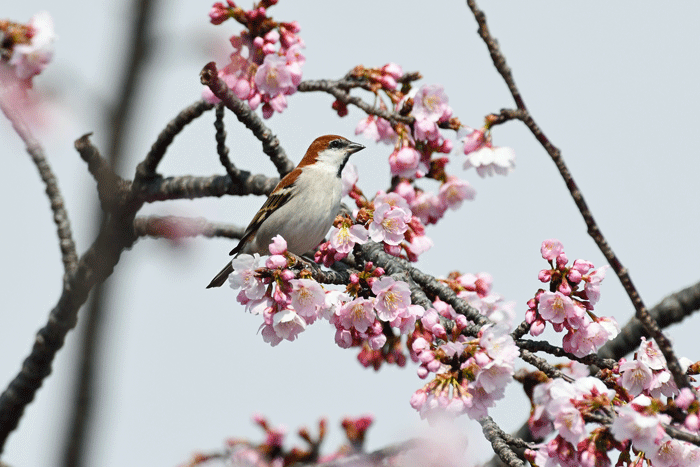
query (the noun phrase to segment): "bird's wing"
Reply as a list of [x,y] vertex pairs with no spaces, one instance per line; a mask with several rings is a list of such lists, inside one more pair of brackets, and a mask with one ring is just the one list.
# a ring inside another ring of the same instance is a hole
[[294,189],[294,184],[290,184],[271,194],[248,226],[243,236],[238,244],[229,254],[234,255],[240,252],[240,251],[250,238],[256,234],[259,228],[266,219],[289,199],[293,193]]

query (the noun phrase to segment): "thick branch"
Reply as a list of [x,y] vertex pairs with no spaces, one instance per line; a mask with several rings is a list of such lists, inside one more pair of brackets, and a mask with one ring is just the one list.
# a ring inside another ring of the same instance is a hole
[[[659,303],[648,311],[661,328],[666,328],[672,324],[680,322],[694,312],[700,309],[700,282],[666,297]],[[650,337],[648,333],[636,317],[632,317],[628,323],[623,327],[617,337],[603,346],[598,352],[599,357],[617,360],[639,348],[641,337]]]
[[478,421],[482,427],[482,431],[487,440],[491,443],[493,449],[497,456],[507,465],[511,467],[520,467],[525,465],[524,463],[510,447],[505,440],[505,434],[491,418],[487,416],[480,419]]
[[229,175],[216,175],[207,177],[185,176],[162,178],[158,178],[140,187],[140,198],[149,203],[158,201],[180,199],[193,199],[207,197],[220,197],[226,195],[268,195],[274,188],[279,180],[275,178],[270,178],[260,174],[254,175],[246,171],[240,171],[241,177],[238,181],[232,181]]
[[[453,307],[457,313],[462,314],[478,325],[467,329],[471,335],[475,335],[482,326],[492,323],[487,318],[480,314],[478,310],[470,305],[464,300],[458,297],[457,294],[446,285],[430,275],[425,273],[410,265],[408,261],[392,256],[383,251],[381,244],[373,242],[369,242],[361,247],[362,254],[368,261],[372,261],[376,265],[381,266],[389,274],[405,272],[419,288],[422,294],[428,293],[438,297]],[[412,289],[412,299],[414,292]]]

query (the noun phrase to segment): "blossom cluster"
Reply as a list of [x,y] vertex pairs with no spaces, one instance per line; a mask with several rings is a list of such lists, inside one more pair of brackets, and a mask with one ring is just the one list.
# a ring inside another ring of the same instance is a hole
[[445,413],[454,415],[464,413],[472,418],[477,419],[487,415],[488,409],[504,396],[505,386],[512,380],[515,359],[518,355],[518,349],[508,332],[514,317],[514,304],[504,302],[499,295],[491,293],[491,277],[485,273],[459,275],[453,272],[445,282],[457,295],[495,323],[482,328],[474,338],[467,337],[465,331],[470,324],[465,316],[457,313],[451,305],[437,298],[433,303],[433,308],[427,310],[421,319],[419,328],[412,335],[411,357],[419,363],[418,376],[423,379],[434,373],[434,379],[415,392],[411,400],[411,406],[420,413],[421,417],[431,419]]
[[368,201],[355,185],[357,179],[356,172],[351,169],[343,171],[343,179],[358,208],[354,212],[354,221],[348,216],[338,216],[330,233],[330,240],[321,245],[315,256],[316,262],[329,266],[335,262],[347,257],[356,244],[363,244],[370,240],[382,243],[386,252],[397,257],[401,256],[415,262],[418,257],[432,247],[433,241],[425,235],[425,226],[419,217],[414,215],[408,201],[398,192],[379,192],[372,201]]
[[[300,30],[298,22],[276,22],[267,16],[267,9],[276,3],[276,0],[264,0],[258,3],[250,10],[244,10],[236,5],[232,0],[227,0],[226,5],[220,2],[214,4],[209,14],[212,23],[217,25],[232,17],[244,26],[245,30],[230,39],[234,51],[230,56],[230,62],[219,70],[219,76],[239,98],[246,101],[253,110],[261,104],[264,118],[270,118],[275,111],[282,112],[287,106],[287,96],[295,93],[302,77],[302,69],[305,59],[301,52],[305,42],[297,35]],[[208,88],[204,88],[203,98],[209,102],[214,103],[219,101]]]
[[[420,336],[413,341],[412,348],[421,364],[419,375],[427,375],[429,371],[435,373],[435,378],[415,393],[411,399],[411,406],[418,411],[423,419],[444,413],[459,414],[466,413],[471,419],[478,419],[488,415],[488,409],[494,406],[496,401],[504,397],[505,387],[512,379],[514,371],[514,362],[519,352],[505,325],[496,326],[490,325],[479,331],[477,338],[471,339],[461,335],[452,339],[447,335],[448,342],[437,346]],[[436,321],[437,314],[429,311],[424,318],[424,325]],[[461,321],[457,316],[455,329],[461,332],[466,321],[463,315]]]
[[[657,345],[654,341],[648,341],[642,336],[640,346],[633,359],[629,361],[623,358],[620,361],[617,383],[625,389],[630,395],[635,396],[642,394],[651,397],[658,398],[662,396],[671,397],[677,395],[679,391],[671,374],[667,367],[666,360]],[[685,358],[681,358],[680,362],[685,372],[691,362]],[[698,421],[691,421],[693,425]]]
[[298,464],[307,464],[322,463],[344,458],[362,448],[367,433],[373,422],[373,417],[367,415],[353,418],[347,417],[342,420],[341,425],[345,433],[346,443],[333,453],[321,455],[319,451],[328,431],[326,418],[318,421],[318,436],[314,438],[308,428],[302,427],[296,432],[307,445],[290,448],[285,446],[285,440],[288,431],[284,426],[275,427],[270,424],[267,419],[260,415],[253,415],[253,421],[264,430],[265,440],[258,444],[245,439],[233,438],[226,441],[226,454],[194,454],[186,467],[193,467],[199,465],[209,465],[209,461],[216,459],[225,459],[228,465],[242,465],[260,467],[282,467]]
[[534,298],[529,301],[525,320],[530,326],[530,334],[534,336],[540,335],[549,322],[558,333],[566,329],[566,334],[563,338],[563,349],[579,357],[591,354],[619,333],[619,326],[613,317],[598,317],[593,314],[594,306],[600,298],[600,284],[604,278],[607,266],[596,269],[590,261],[576,259],[572,265],[568,265],[568,259],[561,243],[557,239],[543,241],[541,249],[542,258],[550,262],[550,269],[541,270],[538,277],[541,282],[550,284],[550,291],[539,290]]
[[4,82],[8,77],[8,70],[16,79],[31,85],[31,78],[43,71],[51,60],[53,55],[53,43],[56,39],[52,19],[48,12],[43,11],[34,15],[26,25],[12,22],[5,20],[0,20],[0,34],[3,38],[2,44],[0,68]]
[[240,290],[237,299],[250,313],[262,315],[264,321],[260,328],[263,339],[274,346],[285,340],[292,341],[311,324],[320,318],[328,319],[337,328],[335,342],[343,348],[366,345],[372,351],[382,351],[387,341],[387,333],[394,337],[392,329],[397,329],[401,335],[414,331],[416,320],[423,316],[423,307],[411,304],[410,291],[407,284],[384,275],[384,271],[368,263],[363,272],[352,274],[346,291],[326,290],[306,272],[302,271],[299,278],[288,266],[292,260],[287,253],[287,244],[279,234],[274,238],[269,248],[271,256],[264,258],[265,274],[260,274],[264,259],[257,255],[242,254],[231,260],[234,271],[229,277],[230,287]]
[[[673,407],[678,417],[678,409],[686,411],[686,420],[691,419],[691,423],[686,422],[683,427],[689,433],[698,434],[697,414],[698,402],[690,389],[684,388],[668,406],[659,400],[640,395],[626,403],[621,402],[620,392],[607,386],[597,378],[585,377],[580,373],[571,383],[558,378],[536,386],[533,393],[533,410],[528,423],[535,438],[542,438],[556,429],[557,436],[525,454],[535,466],[575,466],[594,467],[611,465],[610,452],[615,450],[620,452],[617,465],[643,465],[642,461],[653,467],[688,467],[700,465],[700,448],[689,443],[673,439],[666,433],[665,426],[671,424],[672,417],[661,411]],[[586,428],[587,417],[594,414],[615,413],[611,424],[590,430]],[[629,455],[632,448],[638,458],[633,461]],[[627,464],[621,464],[626,458]]]
[[[445,156],[452,152],[454,143],[442,134],[443,129],[456,131],[456,139],[463,141],[463,151],[467,156],[464,168],[476,167],[479,176],[498,174],[505,175],[513,170],[515,156],[512,149],[492,146],[490,127],[492,119],[487,118],[485,127],[477,130],[465,126],[454,116],[444,89],[441,85],[433,84],[424,85],[416,89],[411,87],[411,81],[420,78],[418,74],[404,74],[402,68],[393,62],[378,68],[356,67],[350,74],[351,79],[361,81],[365,87],[375,94],[376,105],[381,109],[412,118],[411,124],[393,121],[371,114],[359,121],[355,131],[374,141],[392,145],[394,149],[388,157],[391,174],[401,180],[405,195],[425,225],[437,222],[448,208],[457,209],[463,201],[474,199],[475,192],[469,183],[447,173],[445,167],[450,160]],[[416,187],[414,181],[420,178],[431,178],[441,183],[438,194]],[[337,100],[332,107],[342,116],[347,115],[347,108]],[[390,105],[385,104],[382,94],[388,98]]]

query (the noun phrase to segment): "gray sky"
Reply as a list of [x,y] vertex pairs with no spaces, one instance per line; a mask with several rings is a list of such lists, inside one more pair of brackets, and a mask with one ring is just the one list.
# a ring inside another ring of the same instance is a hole
[[[370,450],[409,437],[427,426],[407,404],[412,393],[424,384],[415,374],[415,367],[366,370],[355,361],[356,352],[339,349],[333,342],[333,329],[320,322],[294,342],[271,348],[256,334],[260,319],[243,313],[231,289],[204,290],[206,283],[220,269],[234,241],[196,239],[176,249],[164,241],[144,240],[123,255],[112,281],[111,313],[107,327],[90,461],[94,465],[179,465],[194,451],[217,449],[228,436],[262,439],[249,417],[258,411],[293,431],[327,416],[332,431],[325,450],[333,450],[341,439],[338,423],[344,415],[375,414],[376,421],[368,436]],[[700,5],[686,2],[660,6],[647,2],[481,2],[528,106],[551,141],[559,147],[603,231],[650,307],[667,294],[697,281],[700,252],[697,246],[700,163],[696,147],[700,95],[697,85]],[[339,78],[355,65],[380,66],[392,60],[408,71],[421,71],[424,84],[443,83],[455,113],[465,125],[480,126],[485,115],[514,105],[492,64],[465,2],[372,1],[332,2],[283,0],[270,11],[275,20],[298,20],[306,45],[304,79]],[[537,273],[545,265],[538,252],[541,240],[556,237],[564,243],[568,256],[604,264],[551,161],[523,126],[515,122],[494,129],[494,143],[515,148],[518,166],[510,176],[483,179],[460,168],[465,156],[454,150],[452,171],[476,186],[477,198],[427,230],[436,243],[417,265],[437,276],[454,270],[492,273],[495,291],[516,302],[519,321],[538,286]],[[72,144],[80,135],[94,130],[93,142],[105,149],[104,106],[112,98],[122,62],[127,3],[66,1],[57,9],[55,1],[5,2],[1,17],[24,21],[41,8],[52,13],[58,37],[54,62],[36,82],[37,91],[52,93],[56,99],[51,131],[41,137],[64,194],[80,253],[89,246],[95,233],[95,186]],[[5,154],[0,159],[0,197],[4,222],[0,322],[0,385],[5,386],[15,374],[59,294],[62,270],[55,233],[43,188],[20,142],[4,119],[0,125]],[[217,27],[208,24],[209,2],[163,1],[157,17],[156,52],[130,128],[128,178],[165,124],[200,95],[199,72],[205,63],[223,54],[227,37],[241,30],[233,21]],[[332,98],[324,94],[298,94],[290,97],[288,111],[267,121],[296,163],[316,135],[340,133],[369,146],[352,159],[359,169],[361,189],[370,194],[388,185],[388,148],[353,137],[360,111],[340,120],[330,109]],[[55,464],[63,434],[76,334],[71,331],[47,381],[8,442],[3,460],[16,467]],[[180,134],[159,169],[165,175],[222,173],[215,150],[211,112]],[[145,207],[143,213],[180,214],[246,224],[263,200],[230,198],[161,203]],[[244,169],[274,175],[274,167],[262,156],[258,142],[229,117],[227,130],[235,164]],[[633,312],[618,281],[611,273],[603,284],[598,314],[615,316],[623,325]],[[520,389],[514,383],[492,417],[508,431],[525,421],[528,407]],[[700,359],[692,336],[699,323],[697,317],[669,330],[680,355]],[[458,424],[469,435],[470,459],[485,459],[478,430],[465,419]]]

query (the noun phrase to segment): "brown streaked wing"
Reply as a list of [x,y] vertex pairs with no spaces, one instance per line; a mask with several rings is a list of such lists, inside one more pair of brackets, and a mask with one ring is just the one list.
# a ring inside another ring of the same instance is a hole
[[277,184],[282,189],[270,195],[266,201],[248,226],[243,236],[236,247],[228,255],[237,254],[243,247],[250,237],[254,236],[261,225],[277,208],[285,203],[289,199],[293,192],[293,183],[296,177],[290,183],[283,184],[294,171]]

